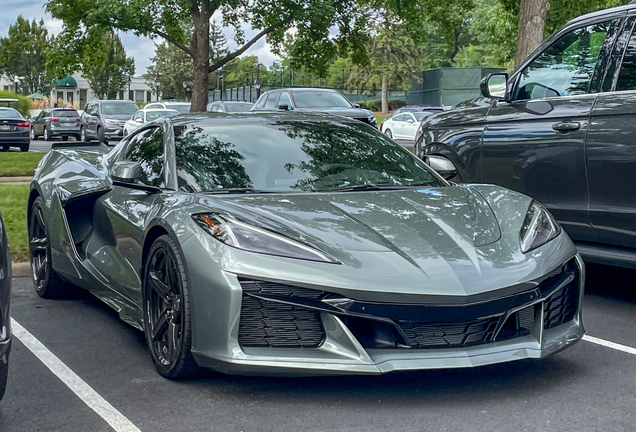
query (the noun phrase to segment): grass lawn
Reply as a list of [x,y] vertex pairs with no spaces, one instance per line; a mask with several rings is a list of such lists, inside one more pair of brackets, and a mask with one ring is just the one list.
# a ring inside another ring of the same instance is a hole
[[390,115],[390,114],[385,115],[379,114],[377,114],[375,115],[378,126],[379,127],[381,123],[384,119]]
[[28,262],[28,242],[26,216],[26,206],[29,188],[29,184],[21,185],[4,185],[0,184],[0,209],[8,236],[9,244],[11,249],[13,262]]
[[0,154],[0,177],[25,176],[31,176],[34,174],[34,170],[46,153],[42,152],[4,152]]

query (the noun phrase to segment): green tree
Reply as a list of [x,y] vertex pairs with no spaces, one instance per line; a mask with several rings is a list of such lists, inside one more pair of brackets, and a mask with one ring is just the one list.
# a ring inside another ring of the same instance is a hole
[[411,87],[415,74],[420,68],[420,53],[414,40],[405,30],[403,24],[390,14],[385,12],[379,16],[375,34],[371,39],[368,46],[367,56],[368,60],[361,66],[355,66],[349,83],[362,90],[381,88],[382,113],[386,114],[389,110],[388,101],[388,89],[390,84],[395,88],[407,90]]
[[[46,7],[53,17],[63,21],[64,29],[58,37],[57,52],[63,53],[70,63],[67,67],[73,69],[77,52],[81,52],[94,40],[112,29],[127,31],[153,38],[162,38],[176,46],[192,58],[194,86],[192,101],[192,111],[202,111],[206,110],[210,74],[242,54],[265,36],[275,52],[280,53],[288,29],[295,27],[297,31],[292,41],[293,53],[305,63],[318,70],[326,67],[325,58],[332,59],[335,52],[355,50],[363,47],[366,13],[368,0],[177,0],[47,0]],[[221,12],[223,25],[234,29],[235,35],[234,39],[239,47],[213,63],[210,57],[210,19],[215,12]],[[259,32],[247,41],[241,26],[245,22]],[[182,22],[191,22],[194,29],[193,38],[187,39]],[[403,0],[391,0],[387,5],[398,5]],[[331,31],[335,27],[339,33],[332,38]]]
[[47,77],[46,68],[46,57],[51,41],[43,20],[38,23],[34,20],[30,22],[20,15],[15,23],[9,27],[8,36],[0,38],[0,73],[4,73],[12,82],[16,77],[23,77],[20,84],[25,94],[29,94],[37,92],[47,95],[52,87],[52,80]]
[[126,57],[126,53],[119,36],[113,32],[108,32],[102,36],[101,43],[93,45],[91,50],[85,51],[81,61],[81,70],[83,75],[88,81],[92,89],[100,99],[106,98],[111,99],[116,98],[118,92],[124,88],[129,77],[135,73],[134,59],[130,57]]
[[165,42],[158,45],[156,51],[155,56],[151,59],[153,64],[147,68],[147,72],[143,76],[152,93],[156,94],[156,87],[155,80],[157,73],[161,76],[161,80],[159,88],[159,93],[165,96],[177,97],[184,94],[183,83],[189,84],[193,82],[193,66],[191,57],[174,45]]

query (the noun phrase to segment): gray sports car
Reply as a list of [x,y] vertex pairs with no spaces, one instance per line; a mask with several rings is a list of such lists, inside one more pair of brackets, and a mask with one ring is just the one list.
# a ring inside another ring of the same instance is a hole
[[74,149],[52,150],[39,164],[28,199],[28,223],[35,290],[43,297],[63,296],[67,282],[86,288],[118,312],[123,320],[144,331],[152,360],[163,377],[188,377],[202,367],[238,374],[378,374],[399,370],[468,367],[550,355],[577,342],[584,334],[580,312],[584,281],[584,266],[568,236],[541,205],[527,196],[492,185],[451,185],[417,158],[372,127],[341,116],[289,113],[201,114],[161,118],[139,127],[108,154]]

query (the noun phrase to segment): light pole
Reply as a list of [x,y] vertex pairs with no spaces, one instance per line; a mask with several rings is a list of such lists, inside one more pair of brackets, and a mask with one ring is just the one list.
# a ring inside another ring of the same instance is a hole
[[187,83],[184,81],[182,84],[184,91],[184,98],[186,102],[187,100]]
[[313,77],[311,73],[309,73],[310,85],[310,87],[313,87]]
[[345,70],[343,67],[342,72],[342,87],[344,91],[345,85]]
[[257,77],[255,81],[254,80],[254,85],[257,91],[257,101],[259,97],[260,99],[260,91],[261,87],[260,76],[260,68],[261,64],[259,62],[257,65]]
[[20,79],[17,75],[14,79],[15,87],[15,92],[17,95],[18,91],[18,87],[20,80]]
[[157,73],[154,81],[156,86],[157,97],[157,101],[159,101],[159,88],[161,81],[161,77],[159,73]]
[[128,79],[128,97],[130,100],[134,100],[131,97],[131,90],[132,78],[129,74]]
[[305,80],[304,82],[305,75],[303,72],[302,77],[302,85],[304,88],[305,84]]

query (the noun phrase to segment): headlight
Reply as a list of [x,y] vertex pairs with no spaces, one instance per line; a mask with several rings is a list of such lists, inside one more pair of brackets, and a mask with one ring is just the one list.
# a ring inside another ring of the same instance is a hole
[[119,125],[119,121],[114,119],[105,119],[105,123],[110,126],[117,126]]
[[533,200],[529,208],[520,232],[520,241],[522,253],[526,253],[545,244],[558,236],[562,229],[552,215],[541,205]]
[[246,251],[290,258],[333,263],[338,263],[316,249],[267,230],[252,226],[243,222],[216,214],[210,213],[206,214],[196,214],[192,216],[195,222],[209,234],[217,240],[229,246]]

